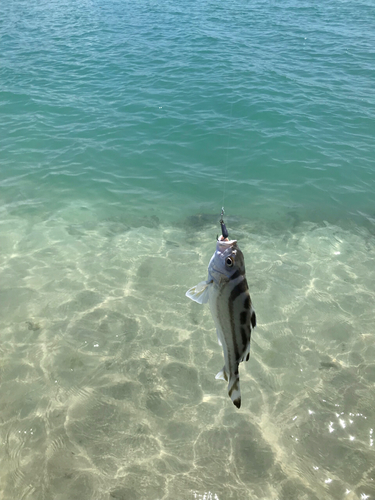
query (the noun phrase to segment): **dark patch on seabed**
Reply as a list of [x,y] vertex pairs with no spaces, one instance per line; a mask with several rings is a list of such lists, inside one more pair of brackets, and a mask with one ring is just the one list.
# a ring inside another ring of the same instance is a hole
[[25,323],[27,324],[28,328],[28,330],[35,331],[33,332],[40,330],[41,328],[40,324],[36,322],[32,321],[26,321]]

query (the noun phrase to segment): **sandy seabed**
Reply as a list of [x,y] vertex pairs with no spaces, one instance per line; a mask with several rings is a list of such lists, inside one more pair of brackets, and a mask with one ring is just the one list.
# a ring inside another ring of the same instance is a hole
[[191,302],[185,296],[186,289],[206,278],[207,264],[214,250],[217,225],[207,221],[195,229],[187,224],[162,225],[156,217],[130,224],[116,217],[99,220],[86,208],[72,206],[50,217],[3,215],[0,226],[0,323],[1,333],[0,356],[0,499],[116,500],[339,499],[375,499],[375,342],[374,312],[375,294],[375,236],[364,228],[345,228],[328,223],[300,222],[285,226],[242,220],[229,225],[231,237],[237,239],[245,257],[248,281],[259,324],[253,334],[250,362],[240,365],[242,408],[238,411],[227,396],[226,384],[213,378],[224,364],[208,307]]

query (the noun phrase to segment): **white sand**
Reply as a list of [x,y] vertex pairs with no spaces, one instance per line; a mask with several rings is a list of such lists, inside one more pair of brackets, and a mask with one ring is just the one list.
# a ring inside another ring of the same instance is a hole
[[299,223],[288,229],[263,227],[250,221],[240,221],[229,228],[244,252],[250,289],[259,322],[254,333],[250,361],[240,366],[242,408],[238,411],[227,396],[225,383],[213,379],[223,362],[209,310],[184,298],[186,289],[205,278],[209,259],[214,250],[217,226],[208,224],[193,236],[183,225],[136,227],[117,219],[100,220],[74,206],[47,219],[4,217],[0,229],[0,321],[1,335],[0,358],[0,440],[0,499],[27,499],[217,500],[238,499],[353,499],[374,498],[375,352],[374,302],[375,296],[375,238],[365,229],[345,230],[329,224]]

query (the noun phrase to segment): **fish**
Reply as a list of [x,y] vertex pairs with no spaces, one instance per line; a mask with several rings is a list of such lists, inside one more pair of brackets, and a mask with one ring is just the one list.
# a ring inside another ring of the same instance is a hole
[[241,405],[241,397],[239,373],[239,364],[244,360],[248,361],[250,354],[250,343],[251,333],[256,324],[256,314],[253,307],[246,277],[244,256],[236,241],[221,236],[217,241],[216,249],[208,265],[208,278],[186,292],[187,297],[200,304],[209,303],[211,314],[215,324],[218,341],[223,350],[224,360],[224,365],[215,378],[225,380],[228,384],[228,394],[235,406],[239,409]]

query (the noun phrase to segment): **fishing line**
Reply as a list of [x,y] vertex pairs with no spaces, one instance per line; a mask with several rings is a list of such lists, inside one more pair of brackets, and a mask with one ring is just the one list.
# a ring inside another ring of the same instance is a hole
[[224,202],[226,194],[227,173],[228,167],[228,162],[229,144],[231,136],[232,130],[232,118],[233,102],[232,100],[230,112],[229,126],[229,130],[227,138],[226,159],[225,168],[224,183],[223,192],[223,196],[222,207],[224,207]]
[[221,209],[220,221],[222,232],[223,239],[224,238],[228,238],[228,232],[225,226],[223,219],[224,213],[225,213],[224,208],[224,203],[226,195],[227,174],[228,166],[228,162],[229,144],[231,136],[232,128],[232,118],[233,102],[232,100],[230,112],[229,127],[229,131],[227,139],[226,157],[225,168],[224,182],[223,189],[222,210]]

